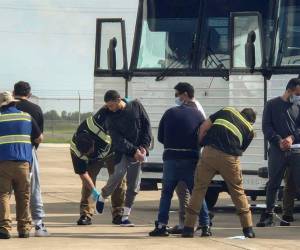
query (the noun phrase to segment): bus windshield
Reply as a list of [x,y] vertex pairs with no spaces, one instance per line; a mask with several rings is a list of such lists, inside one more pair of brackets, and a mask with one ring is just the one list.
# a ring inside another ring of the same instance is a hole
[[286,66],[300,66],[300,1],[292,0],[280,0],[277,19],[278,23],[276,34],[275,56],[274,60],[273,65],[278,67],[279,66],[283,67]]
[[175,1],[165,0],[149,0],[144,2],[142,26],[142,31],[138,57],[137,68],[152,68],[156,69],[163,68],[189,68],[191,65],[193,54],[193,40],[194,42],[197,27],[199,12],[200,0],[179,0]]
[[[274,27],[273,17],[274,5],[274,0],[253,0],[249,1],[241,0],[176,0],[144,0],[142,14],[142,27],[140,33],[140,42],[135,54],[137,56],[135,68],[140,69],[149,69],[162,70],[166,68],[171,69],[182,69],[180,70],[193,69],[197,70],[206,69],[229,69],[230,65],[231,45],[231,39],[230,16],[232,12],[257,12],[262,16],[263,28],[264,53],[257,53],[258,56],[257,61],[263,61],[262,54],[266,55],[265,60],[267,64],[270,57],[271,43],[275,40],[271,38]],[[244,44],[241,43],[239,51],[244,54]],[[240,39],[242,43],[245,40]],[[239,57],[244,58],[244,55]]]

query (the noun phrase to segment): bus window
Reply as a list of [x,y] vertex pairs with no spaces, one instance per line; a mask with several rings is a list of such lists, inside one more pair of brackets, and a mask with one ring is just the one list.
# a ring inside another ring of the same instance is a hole
[[99,51],[101,56],[99,56],[100,60],[100,62],[98,66],[98,69],[104,70],[108,70],[109,69],[108,65],[107,52],[111,39],[116,39],[115,56],[116,54],[116,70],[122,70],[124,67],[123,49],[122,38],[122,31],[121,22],[111,22],[107,21],[105,22],[101,22],[101,33],[100,42],[101,46]]
[[188,1],[184,0],[176,0],[178,1],[167,0],[163,1],[159,0],[149,0],[144,2],[143,9],[142,33],[138,53],[137,68],[142,69],[178,68],[190,68],[192,63],[193,47],[198,21],[200,0],[192,0]]
[[275,58],[274,62],[274,66],[300,66],[300,1],[292,0],[281,0],[279,9],[278,14],[278,27],[276,35]]
[[254,44],[255,46],[255,62],[256,60],[255,67],[260,67],[262,63],[262,54],[261,39],[259,25],[259,20],[257,15],[251,15],[247,16],[235,16],[233,19],[233,59],[233,68],[246,68],[245,61],[245,45],[247,42],[249,32],[254,32],[256,37]]
[[[199,67],[208,69],[221,68],[230,68],[230,45],[231,37],[229,23],[231,12],[258,12],[262,17],[264,32],[263,31],[266,53],[266,61],[268,61],[271,44],[272,40],[270,39],[271,29],[274,26],[272,20],[272,8],[275,2],[271,0],[253,0],[249,1],[241,0],[207,0],[203,12],[205,15],[200,35],[200,57]],[[239,66],[244,67],[242,58],[236,57],[236,64],[240,60]],[[239,46],[236,50],[236,54],[241,53],[244,48]],[[261,55],[260,60],[256,62],[261,63]],[[235,40],[238,43],[237,36]],[[244,42],[240,40],[239,43]],[[258,50],[257,53],[261,53]]]

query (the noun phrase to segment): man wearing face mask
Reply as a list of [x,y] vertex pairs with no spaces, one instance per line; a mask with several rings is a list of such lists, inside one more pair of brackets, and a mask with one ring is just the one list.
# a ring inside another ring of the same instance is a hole
[[[202,106],[194,97],[194,87],[190,84],[186,82],[179,82],[174,86],[175,94],[175,103],[178,107],[184,104],[190,106],[195,106],[202,115],[204,119],[206,119],[206,115]],[[173,227],[168,229],[168,233],[173,234],[181,234],[184,226],[185,214],[185,208],[188,204],[190,197],[190,193],[187,186],[185,182],[179,181],[176,187],[175,191],[178,197],[179,205],[179,224]],[[197,231],[202,229],[202,236],[210,236],[210,231],[209,227],[205,226],[206,224],[206,220],[205,216],[199,215],[199,226],[197,227]],[[207,210],[206,202],[204,205],[206,210]]]
[[[296,78],[292,78],[287,84],[285,93],[281,97],[277,97],[268,101],[265,106],[263,114],[262,128],[265,138],[269,141],[268,160],[268,170],[269,180],[267,185],[266,198],[266,209],[262,214],[260,220],[257,224],[258,227],[270,226],[274,225],[273,216],[276,197],[287,167],[294,180],[295,186],[299,191],[300,185],[300,148],[298,147],[300,142],[300,79]],[[285,225],[289,225],[287,222]]]

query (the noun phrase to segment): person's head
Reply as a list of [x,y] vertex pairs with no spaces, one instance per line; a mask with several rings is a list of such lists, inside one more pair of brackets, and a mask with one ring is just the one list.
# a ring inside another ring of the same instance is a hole
[[14,96],[23,97],[29,98],[31,95],[31,87],[29,83],[24,81],[20,81],[16,83],[15,83],[14,87],[14,91],[13,92]]
[[14,98],[11,92],[7,91],[0,93],[0,107],[1,109],[6,107],[13,106],[14,106],[17,101],[18,103],[18,100],[14,99]]
[[291,79],[290,79],[286,87],[286,89],[285,93],[286,97],[291,101],[289,102],[296,103],[300,102],[300,79],[298,78],[293,78]]
[[251,108],[245,108],[240,112],[243,117],[249,122],[252,124],[254,124],[256,120],[256,112]]
[[94,151],[94,146],[95,142],[94,141],[88,133],[79,133],[76,138],[76,146],[80,153],[83,155],[87,156],[93,153]]
[[104,97],[104,101],[107,107],[110,111],[115,112],[119,110],[122,107],[121,102],[122,102],[120,94],[115,90],[109,90],[105,93]]
[[175,91],[175,103],[178,105],[180,105],[186,102],[187,102],[191,101],[194,97],[194,89],[192,85],[186,82],[180,82],[174,87]]

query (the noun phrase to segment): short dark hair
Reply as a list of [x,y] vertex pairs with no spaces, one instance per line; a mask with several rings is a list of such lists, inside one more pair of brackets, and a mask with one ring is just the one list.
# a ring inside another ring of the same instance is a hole
[[298,78],[293,78],[291,79],[290,79],[286,87],[286,90],[293,90],[299,85],[300,87],[300,79]]
[[88,152],[93,146],[94,141],[91,136],[87,133],[86,133],[82,132],[84,133],[79,133],[76,137],[76,146],[78,150],[79,150],[81,154],[84,154]]
[[194,87],[190,84],[186,82],[180,82],[173,88],[179,92],[179,94],[183,94],[184,92],[188,92],[187,93],[189,97],[190,98],[194,98]]
[[105,93],[104,98],[104,102],[106,103],[110,101],[116,101],[120,98],[120,94],[115,90],[109,90]]
[[245,119],[251,123],[254,124],[256,120],[256,112],[251,108],[245,108],[240,112]]
[[14,89],[14,94],[17,96],[27,96],[29,95],[31,91],[31,87],[29,83],[24,81],[20,81],[16,83],[15,82]]

